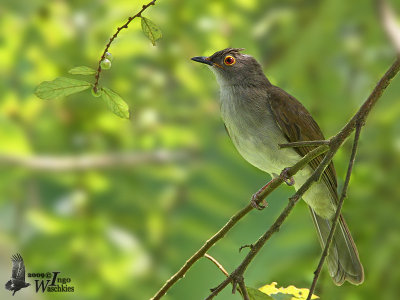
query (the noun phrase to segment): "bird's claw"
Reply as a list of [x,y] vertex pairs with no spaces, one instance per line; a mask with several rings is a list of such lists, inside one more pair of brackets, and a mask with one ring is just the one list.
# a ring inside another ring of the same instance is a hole
[[289,176],[289,174],[290,168],[286,168],[281,172],[280,176],[283,181],[289,186],[293,186],[295,184],[295,180],[294,180],[293,176]]
[[259,200],[259,195],[258,193],[254,193],[252,197],[250,202],[252,207],[258,210],[262,210],[268,206],[268,203],[263,199],[260,204],[259,202],[258,204]]
[[293,177],[289,177],[291,178],[285,180],[285,183],[289,186],[293,186],[295,183],[295,181]]

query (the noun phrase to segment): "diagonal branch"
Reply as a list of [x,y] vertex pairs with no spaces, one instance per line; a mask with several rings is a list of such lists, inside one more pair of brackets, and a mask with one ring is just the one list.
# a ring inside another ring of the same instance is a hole
[[[350,121],[334,136],[329,141],[329,147],[326,145],[322,145],[311,151],[293,167],[285,170],[277,177],[272,180],[265,189],[258,193],[257,203],[259,203],[268,195],[288,178],[292,176],[299,170],[305,166],[305,161],[309,161],[325,152],[326,152],[323,160],[313,173],[294,195],[290,198],[288,204],[275,222],[268,230],[256,243],[251,249],[245,259],[233,273],[222,283],[213,292],[207,299],[211,299],[230,282],[240,283],[243,273],[249,264],[273,233],[277,231],[292,209],[301,197],[315,181],[318,181],[325,169],[329,164],[339,148],[354,130],[363,126],[369,113],[391,81],[399,71],[400,67],[400,60],[396,60],[382,77],[370,95]],[[191,267],[200,258],[238,222],[242,218],[254,207],[250,204],[238,212],[187,261],[185,263],[178,272],[168,279],[160,290],[155,295],[151,300],[156,300],[161,298]],[[307,157],[313,153],[314,157]]]
[[360,138],[361,125],[359,124],[356,128],[351,155],[349,162],[348,168],[344,184],[336,212],[332,223],[332,227],[329,234],[323,251],[318,265],[316,270],[314,273],[314,277],[308,295],[307,300],[310,300],[312,296],[314,291],[323,265],[328,254],[329,248],[332,242],[334,233],[336,229],[339,218],[344,201],[347,195],[347,191],[352,171],[353,167],[358,146],[359,136]]
[[[172,286],[181,278],[182,278],[195,262],[205,255],[207,251],[230,231],[236,224],[239,221],[253,209],[253,206],[249,203],[248,205],[233,215],[227,223],[215,234],[200,247],[200,249],[195,252],[192,257],[188,259],[182,267],[173,276],[169,278],[157,293],[150,300],[156,300],[161,299]],[[292,167],[284,170],[284,175],[275,178],[271,180],[269,185],[260,194],[258,200],[257,198],[258,203],[260,202],[284,182],[286,176],[289,178],[294,175],[316,157],[322,154],[328,150],[328,146],[323,145],[311,151]]]
[[[276,220],[271,226],[257,241],[253,246],[248,254],[239,266],[218,286],[217,286],[206,300],[212,299],[231,282],[240,282],[247,267],[272,235],[279,230],[280,226],[290,213],[294,206],[314,182],[318,181],[340,147],[352,132],[357,128],[357,133],[355,142],[358,141],[360,130],[364,124],[367,117],[372,108],[378,100],[393,78],[399,72],[400,66],[400,61],[396,60],[380,80],[370,95],[350,121],[333,137],[329,141],[329,150],[325,155],[319,166],[315,170],[311,176],[307,180],[289,200],[288,204]],[[347,185],[341,196],[343,199],[347,189]],[[351,173],[351,169],[348,171]]]
[[[255,244],[250,247],[250,251],[239,266],[232,272],[228,278],[223,281],[220,285],[213,289],[211,294],[205,300],[211,300],[231,282],[235,284],[237,281],[239,284],[243,277],[245,271],[249,265],[265,244],[275,232],[279,231],[280,227],[292,210],[295,205],[314,182],[316,182],[330,161],[326,160],[327,154],[319,166],[300,188],[289,200],[289,202],[282,212],[276,220],[264,234],[257,240]],[[235,291],[233,289],[233,294]]]
[[288,148],[295,147],[312,146],[329,145],[330,141],[331,140],[317,140],[313,141],[303,141],[295,142],[280,144],[279,145],[280,148]]

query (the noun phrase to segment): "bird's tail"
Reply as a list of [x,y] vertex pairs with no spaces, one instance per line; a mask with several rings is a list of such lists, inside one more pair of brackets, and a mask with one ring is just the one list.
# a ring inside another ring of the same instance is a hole
[[[341,214],[337,225],[330,249],[327,256],[326,261],[330,275],[336,285],[342,285],[345,280],[346,280],[353,284],[357,285],[362,283],[364,279],[364,274],[363,267],[360,261],[357,249],[347,226],[342,215]],[[310,208],[311,215],[316,228],[321,246],[324,247],[330,231],[332,222],[319,216]]]

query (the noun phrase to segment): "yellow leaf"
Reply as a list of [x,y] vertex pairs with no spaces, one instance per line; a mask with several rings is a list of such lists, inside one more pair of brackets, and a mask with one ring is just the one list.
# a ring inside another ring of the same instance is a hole
[[[263,286],[264,287],[259,288],[260,291],[270,296],[272,296],[278,294],[283,294],[290,295],[292,296],[291,300],[306,300],[309,292],[309,289],[305,288],[298,288],[292,285],[291,285],[285,288],[283,287],[276,288],[277,283],[276,282],[272,282],[271,284]],[[312,299],[319,299],[319,297],[313,294],[311,298]]]

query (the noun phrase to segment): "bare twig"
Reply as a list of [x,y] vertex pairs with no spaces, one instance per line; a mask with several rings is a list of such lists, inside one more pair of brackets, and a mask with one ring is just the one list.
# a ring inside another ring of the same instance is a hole
[[[210,255],[206,253],[204,256],[205,257],[215,264],[222,272],[226,276],[227,276],[228,278],[229,274],[226,270],[222,265],[222,264],[218,262],[215,258]],[[243,282],[243,286],[241,285],[239,285],[240,292],[243,296],[244,300],[248,300],[249,298],[249,294],[248,296],[247,290],[244,284],[244,280]]]
[[142,6],[142,8],[138,13],[133,16],[129,17],[125,24],[117,28],[117,30],[114,34],[110,39],[106,46],[100,59],[98,63],[98,67],[95,76],[95,82],[93,87],[93,91],[97,93],[99,80],[101,71],[102,71],[101,64],[101,63],[105,58],[109,48],[114,40],[118,35],[122,29],[127,28],[128,28],[128,26],[131,22],[133,20],[136,18],[141,17],[141,14],[149,7],[154,5],[157,0],[153,0],[147,4]]
[[386,0],[377,0],[382,24],[385,31],[391,41],[397,52],[400,56],[400,26],[396,19],[395,15],[392,8],[389,5]]
[[229,274],[226,270],[215,258],[210,255],[206,253],[205,255],[204,253],[204,257],[205,257],[214,263],[222,272],[223,273],[227,276],[229,276]]
[[91,169],[127,168],[130,168],[151,163],[163,163],[174,162],[186,159],[191,156],[187,153],[183,152],[176,152],[161,151],[148,152],[124,153],[118,153],[99,155],[65,156],[26,156],[28,157],[6,154],[0,154],[0,166],[6,166],[19,167],[35,171],[57,172],[74,171],[81,171]]
[[323,265],[328,254],[329,248],[332,242],[334,233],[336,229],[339,218],[344,201],[347,195],[347,191],[352,171],[353,167],[358,146],[359,139],[361,130],[361,125],[358,125],[356,128],[351,155],[344,184],[339,202],[336,211],[332,224],[332,226],[329,234],[317,268],[314,273],[314,277],[308,295],[307,300],[310,300],[312,296],[314,291]]
[[[233,215],[227,223],[215,234],[200,247],[200,249],[195,252],[174,275],[170,277],[156,294],[150,300],[158,300],[186,273],[197,260],[204,256],[209,249],[229,231],[235,226],[237,222],[253,209],[252,205],[249,203],[248,205]],[[294,175],[316,157],[322,154],[328,150],[328,146],[323,145],[311,151],[292,167],[284,171],[285,175],[289,177]],[[284,182],[285,176],[279,176],[274,178],[265,190],[259,194],[259,199],[256,200],[260,202]]]
[[280,144],[279,145],[280,148],[301,147],[306,146],[316,146],[325,145],[329,145],[330,141],[328,140],[316,140],[314,141],[303,141],[295,142]]

